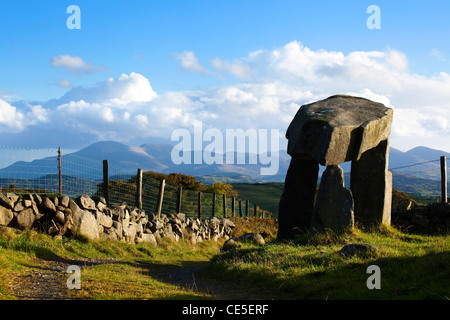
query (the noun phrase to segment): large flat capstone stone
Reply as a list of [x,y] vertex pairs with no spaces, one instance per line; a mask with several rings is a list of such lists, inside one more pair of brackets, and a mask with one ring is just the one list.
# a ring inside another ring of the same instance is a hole
[[393,110],[380,103],[374,102],[363,98],[343,95],[336,95],[320,101],[302,106],[299,110],[288,128],[286,135],[288,142],[288,152],[291,156],[296,155],[312,159],[325,166],[339,164],[347,161],[358,160],[364,152],[377,146],[380,142],[388,139],[390,133],[393,116]]

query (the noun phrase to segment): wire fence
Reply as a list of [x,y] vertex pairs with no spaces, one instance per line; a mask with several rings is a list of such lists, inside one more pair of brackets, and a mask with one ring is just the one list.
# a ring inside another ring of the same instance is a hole
[[[131,204],[137,204],[138,179],[137,170],[132,170],[108,163],[106,171],[107,180],[105,180],[105,161],[87,158],[71,153],[64,153],[57,149],[34,149],[7,147],[0,146],[0,191],[21,194],[35,193],[43,195],[57,195],[62,194],[75,198],[82,194],[86,194],[90,196],[107,197],[110,204],[120,205],[124,203]],[[204,218],[213,216],[220,217],[229,217],[233,215],[247,216],[265,212],[249,201],[231,198],[225,198],[221,195],[205,192],[182,189],[165,183],[162,199],[161,213],[166,214],[182,212],[189,216]],[[140,206],[147,212],[157,213],[158,209],[161,181],[150,177],[144,174],[141,181],[142,189],[140,196]],[[104,189],[106,181],[108,187]]]
[[[107,190],[103,188],[105,184],[104,161],[79,156],[73,153],[59,153],[59,149],[41,149],[8,147],[0,146],[0,187],[2,192],[50,194],[58,195],[61,193],[70,197],[74,198],[82,194],[93,196],[104,196],[107,191],[110,204],[120,204],[124,203],[137,204],[138,183],[137,169],[128,169],[112,164],[108,164],[107,177]],[[180,194],[180,188],[166,184],[162,195],[163,203],[161,207],[161,213],[167,214],[180,211],[190,216],[209,217],[213,215],[219,217],[228,216],[232,214],[244,216],[264,211],[254,204],[246,200],[228,198],[224,200],[222,195],[182,189]],[[393,174],[393,187],[400,191],[431,198],[437,201],[442,201],[442,166],[441,159],[437,159],[388,168]],[[144,174],[142,178],[141,205],[146,212],[157,212],[159,203],[161,182]],[[446,159],[446,171],[450,160]],[[448,185],[448,173],[445,178]]]

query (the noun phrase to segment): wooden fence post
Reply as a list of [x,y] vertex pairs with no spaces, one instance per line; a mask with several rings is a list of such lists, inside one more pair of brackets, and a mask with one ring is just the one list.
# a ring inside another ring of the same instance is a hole
[[107,206],[109,206],[110,205],[109,188],[108,166],[108,160],[103,160],[103,191]]
[[440,158],[441,176],[441,202],[445,203],[448,201],[447,188],[447,171],[446,158],[445,156],[441,156]]
[[182,195],[182,187],[179,187],[178,190],[177,207],[177,213],[181,213],[181,209]]
[[140,209],[142,209],[142,184],[143,174],[142,169],[138,169],[137,171],[136,188],[137,186],[136,193],[136,206]]
[[201,203],[202,193],[200,192],[198,192],[198,219],[201,219],[201,207],[202,207]]
[[248,217],[249,215],[249,200],[246,200],[245,205],[245,216]]
[[216,216],[215,215],[215,210],[216,198],[216,194],[217,193],[213,192],[212,205],[212,217]]
[[58,161],[59,179],[59,195],[62,196],[62,175],[61,158],[61,149],[59,146],[58,151]]
[[254,217],[255,217],[259,216],[257,214],[257,206],[258,205],[254,204],[254,208],[253,212],[254,210],[253,214],[254,212]]
[[231,217],[234,217],[235,215],[235,197],[232,197],[231,202],[232,200],[231,205]]
[[157,215],[159,219],[161,214],[162,208],[163,199],[165,184],[165,179],[163,179],[162,181],[161,179],[160,185],[158,198],[157,209]]
[[242,217],[242,207],[241,200],[239,200],[239,216]]
[[223,218],[226,218],[226,194],[223,194],[223,204],[222,202],[223,210]]

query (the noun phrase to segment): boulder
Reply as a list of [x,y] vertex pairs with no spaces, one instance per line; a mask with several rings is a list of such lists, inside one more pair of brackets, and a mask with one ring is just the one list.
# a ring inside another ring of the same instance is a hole
[[0,193],[0,206],[2,206],[8,209],[13,209],[14,207],[14,201],[10,199],[10,198],[5,195]]
[[16,216],[16,222],[19,228],[23,230],[31,228],[36,219],[36,217],[33,211],[33,209],[29,208],[27,208],[23,210]]
[[338,165],[332,165],[327,167],[322,176],[321,182],[317,197],[316,204],[314,209],[311,227],[311,232],[321,231],[328,229],[336,231],[341,231],[354,227],[354,208],[352,192],[344,186],[344,174],[342,168]]
[[84,194],[83,194],[76,199],[77,204],[83,209],[87,210],[91,210],[95,211],[96,210],[96,206],[95,201],[91,199],[88,195]]
[[14,216],[13,212],[9,209],[0,206],[0,226],[8,226],[8,225],[14,217]]
[[61,196],[58,202],[60,203],[58,204],[64,207],[68,207],[70,198],[68,196],[62,195],[64,196]]
[[46,212],[51,213],[56,213],[56,208],[54,203],[47,197],[43,197],[41,202],[39,206],[39,208]]
[[367,244],[361,244],[355,243],[353,244],[348,244],[341,248],[340,252],[339,250],[340,255],[347,257],[351,257],[356,255],[365,254],[366,254],[377,251],[377,247]]
[[325,166],[342,163],[347,161],[358,160],[364,152],[375,147],[383,140],[387,140],[390,133],[393,116],[393,110],[379,103],[362,98],[343,95],[335,95],[324,100],[301,106],[288,128],[286,135],[288,146],[287,150],[290,155],[304,155]]
[[143,233],[141,238],[141,242],[145,243],[149,243],[156,246],[157,245],[157,241],[155,236],[152,234],[147,233]]
[[94,240],[98,239],[100,235],[99,232],[99,226],[96,219],[92,213],[88,211],[80,209],[72,199],[69,204],[70,208],[72,211],[72,218],[73,224],[71,228],[73,232],[83,235],[89,239]]

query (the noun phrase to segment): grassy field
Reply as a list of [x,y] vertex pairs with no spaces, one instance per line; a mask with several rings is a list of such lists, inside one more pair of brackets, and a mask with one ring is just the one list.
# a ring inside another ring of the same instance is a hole
[[[111,263],[98,264],[82,269],[82,290],[66,290],[69,299],[218,299],[213,293],[198,290],[194,287],[171,283],[160,277],[162,271],[170,272],[173,277],[193,268],[201,267],[209,278],[220,283],[225,292],[230,284],[239,283],[244,296],[246,291],[256,289],[268,292],[277,299],[400,299],[419,299],[448,300],[450,296],[450,235],[422,235],[404,234],[390,227],[384,227],[370,231],[354,230],[339,234],[330,232],[314,235],[305,235],[288,244],[280,244],[273,241],[276,236],[276,224],[266,219],[262,223],[257,219],[236,219],[236,236],[251,231],[265,234],[266,246],[247,244],[229,251],[221,251],[223,241],[205,241],[194,245],[186,240],[175,242],[163,238],[158,247],[143,244],[133,245],[112,241],[88,241],[81,239],[59,239],[29,231],[19,231],[5,228],[0,230],[0,299],[16,299],[13,288],[18,280],[28,279],[32,273],[41,272],[45,264],[63,259],[78,261],[93,259],[110,259]],[[368,254],[346,257],[340,255],[339,250],[348,243],[368,243],[378,248]],[[367,269],[372,264],[381,268],[381,289],[368,290],[366,283],[369,276]],[[61,275],[61,281],[64,288],[67,275]]]

